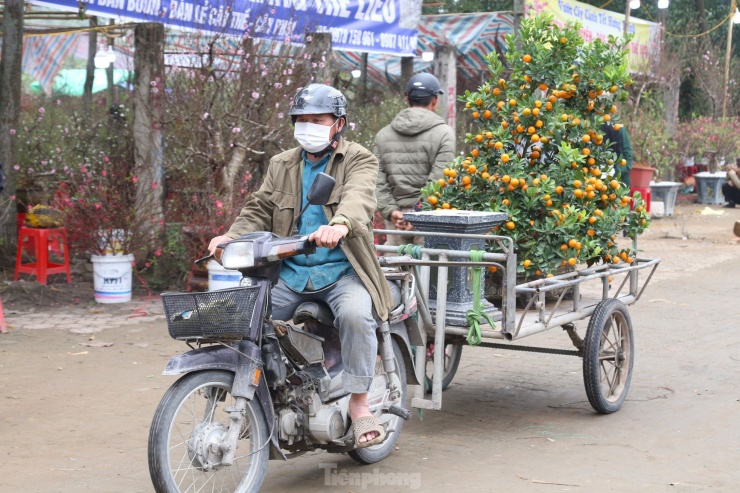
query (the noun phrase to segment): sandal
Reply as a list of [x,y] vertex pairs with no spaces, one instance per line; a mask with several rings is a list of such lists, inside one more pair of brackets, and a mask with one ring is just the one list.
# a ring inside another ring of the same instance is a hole
[[[385,429],[377,417],[373,415],[362,417],[353,422],[354,435],[356,448],[364,448],[382,443],[386,437]],[[360,437],[371,432],[375,432],[379,433],[376,437],[365,442],[360,442]]]

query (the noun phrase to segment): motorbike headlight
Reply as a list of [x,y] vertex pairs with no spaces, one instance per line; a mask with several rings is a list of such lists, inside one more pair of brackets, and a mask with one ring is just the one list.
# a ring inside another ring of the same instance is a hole
[[223,249],[221,257],[221,263],[224,268],[234,270],[251,267],[255,266],[254,257],[254,244],[250,241],[234,241],[227,244]]

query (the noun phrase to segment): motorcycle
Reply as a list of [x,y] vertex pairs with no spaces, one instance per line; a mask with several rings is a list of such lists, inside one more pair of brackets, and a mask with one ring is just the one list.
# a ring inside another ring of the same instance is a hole
[[[170,337],[187,342],[192,349],[168,361],[164,375],[182,375],[167,391],[156,410],[150,430],[148,446],[149,469],[155,492],[168,493],[192,491],[247,492],[258,491],[266,475],[269,459],[288,459],[319,448],[331,453],[347,453],[355,460],[366,465],[378,462],[391,454],[409,412],[405,406],[407,384],[419,385],[410,346],[422,340],[416,320],[415,277],[407,270],[385,271],[395,302],[388,320],[379,323],[376,332],[379,340],[374,377],[368,395],[369,408],[382,421],[387,437],[381,444],[357,449],[348,410],[350,394],[343,389],[339,338],[329,306],[311,301],[297,307],[291,322],[272,319],[270,288],[278,279],[282,259],[315,253],[316,247],[306,236],[279,237],[269,232],[253,232],[218,247],[213,257],[225,268],[239,270],[243,276],[239,287],[202,293],[166,293],[162,295]],[[308,204],[325,205],[334,186],[334,179],[322,173],[314,182],[308,194]]]

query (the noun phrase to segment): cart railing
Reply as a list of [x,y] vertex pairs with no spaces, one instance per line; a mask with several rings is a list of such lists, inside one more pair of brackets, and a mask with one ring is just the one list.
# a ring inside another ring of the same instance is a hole
[[[511,341],[559,326],[568,326],[591,315],[600,301],[614,297],[629,306],[639,299],[658,265],[659,259],[638,258],[631,264],[604,264],[516,285],[516,255],[510,238],[501,236],[434,233],[414,231],[414,236],[440,236],[482,240],[498,244],[504,253],[483,253],[481,261],[472,261],[470,251],[418,248],[414,255],[386,256],[380,259],[383,266],[411,269],[417,278],[417,297],[424,348],[429,336],[434,339],[432,400],[426,399],[424,386],[418,387],[411,405],[418,408],[441,409],[445,340],[445,336],[468,336],[469,327],[446,326],[448,270],[455,267],[496,267],[502,270],[504,280],[500,310],[502,314],[500,328],[482,325],[480,331],[482,338]],[[429,301],[431,267],[437,267],[437,276],[435,317],[430,316]],[[600,296],[594,296],[589,299],[581,299],[582,284],[601,282]],[[426,350],[416,352],[416,364],[419,381],[424,382],[426,370]],[[528,303],[518,313],[516,309],[516,294],[531,295]],[[387,254],[399,254],[396,246],[376,245],[377,252]],[[611,277],[625,275],[615,293],[610,295]],[[407,231],[375,230],[375,234],[408,235]],[[557,301],[547,303],[547,294],[560,289]],[[650,269],[646,279],[640,284],[637,273],[644,269]],[[572,328],[568,332],[575,345],[580,339]],[[621,292],[626,285],[627,292]]]

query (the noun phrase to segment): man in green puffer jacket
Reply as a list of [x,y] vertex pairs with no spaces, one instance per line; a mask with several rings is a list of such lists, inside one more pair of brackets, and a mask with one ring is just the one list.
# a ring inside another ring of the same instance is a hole
[[[443,178],[443,168],[455,158],[455,142],[454,131],[436,111],[439,101],[438,97],[443,91],[436,77],[427,73],[419,73],[410,78],[405,94],[410,107],[401,111],[391,123],[378,132],[373,151],[379,162],[379,170],[376,189],[378,208],[386,221],[387,229],[412,230],[411,226],[402,219],[403,212],[411,211],[420,199],[420,189],[430,181]],[[389,235],[387,245],[397,245],[411,243],[423,246],[423,237]]]

